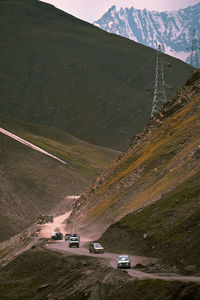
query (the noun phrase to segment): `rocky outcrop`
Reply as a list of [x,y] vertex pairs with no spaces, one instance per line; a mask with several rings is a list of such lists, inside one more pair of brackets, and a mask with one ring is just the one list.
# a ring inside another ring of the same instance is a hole
[[94,23],[94,25],[108,32],[122,36],[153,48],[157,49],[158,45],[162,43],[163,51],[168,54],[176,57],[190,63],[190,54],[188,48],[191,46],[193,31],[195,27],[197,39],[200,35],[199,28],[195,25],[198,24],[200,4],[198,4],[182,9],[175,11],[158,12],[154,11],[135,9],[134,7],[117,9],[116,6],[112,6],[101,18]]

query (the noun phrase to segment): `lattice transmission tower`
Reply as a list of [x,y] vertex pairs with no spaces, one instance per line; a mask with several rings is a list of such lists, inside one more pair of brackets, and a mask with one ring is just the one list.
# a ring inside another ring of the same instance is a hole
[[[165,83],[164,64],[163,58],[162,56],[161,45],[159,45],[158,48],[157,52],[156,65],[156,70],[154,87],[154,91],[153,102],[152,106],[151,117],[155,114],[154,113],[158,111],[161,107],[167,100],[167,89],[171,87]],[[171,64],[167,64],[168,68],[169,66],[171,71]]]
[[192,42],[192,46],[187,48],[187,50],[191,50],[190,59],[190,64],[195,68],[199,68],[199,64],[198,55],[197,51],[200,49],[198,46],[197,48],[197,43],[199,43],[200,41],[197,40],[196,36],[195,29],[193,29]]

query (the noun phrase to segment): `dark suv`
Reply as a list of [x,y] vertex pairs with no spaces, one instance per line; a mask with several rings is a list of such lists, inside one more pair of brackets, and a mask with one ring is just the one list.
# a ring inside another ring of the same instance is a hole
[[65,241],[69,240],[71,236],[71,234],[70,233],[66,233],[65,236]]
[[52,232],[51,235],[51,239],[58,240],[62,240],[63,238],[63,234],[60,232]]

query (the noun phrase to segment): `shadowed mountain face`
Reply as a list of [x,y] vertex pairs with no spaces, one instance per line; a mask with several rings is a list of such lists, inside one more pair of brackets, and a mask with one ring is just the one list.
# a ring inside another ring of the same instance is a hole
[[[144,207],[159,200],[173,190],[178,187],[184,196],[184,185],[189,186],[189,182],[194,178],[196,183],[199,180],[200,154],[200,111],[199,106],[200,96],[200,71],[196,71],[179,92],[150,120],[148,125],[142,133],[134,138],[128,151],[118,158],[108,170],[100,176],[97,180],[78,201],[71,216],[71,222],[79,223],[80,227],[87,232],[95,236],[102,234],[109,225],[131,212]],[[190,205],[190,197],[185,198],[187,203],[184,209],[192,214],[197,212],[198,206],[194,210]],[[199,184],[194,185],[194,197],[199,191]],[[94,231],[89,229],[92,223]]]
[[13,139],[1,133],[0,134],[0,143],[1,147],[0,156],[0,205],[1,209],[0,214],[0,241],[4,240],[17,233],[29,225],[36,221],[37,217],[40,213],[47,214],[52,210],[55,212],[58,208],[63,206],[64,211],[70,210],[72,203],[64,201],[65,197],[74,193],[81,193],[103,170],[109,163],[119,155],[119,152],[92,145],[78,139],[72,136],[57,130],[43,126],[36,126],[4,117],[0,115],[0,121],[2,127],[52,154],[57,157],[63,160],[66,164],[64,164],[52,158],[33,150]]
[[[0,24],[1,28],[0,39],[1,43],[0,52],[1,58],[0,62],[1,68],[0,83],[1,97],[0,101],[2,114],[19,119],[27,121],[54,127],[97,145],[118,149],[126,149],[132,137],[143,129],[149,117],[152,103],[152,95],[145,95],[146,87],[150,87],[154,79],[156,52],[150,48],[117,36],[109,34],[87,23],[77,19],[61,11],[50,5],[35,0],[7,0],[0,2]],[[173,65],[173,72],[167,75],[166,81],[176,89],[181,86],[191,71],[191,67],[171,57],[165,59]]]

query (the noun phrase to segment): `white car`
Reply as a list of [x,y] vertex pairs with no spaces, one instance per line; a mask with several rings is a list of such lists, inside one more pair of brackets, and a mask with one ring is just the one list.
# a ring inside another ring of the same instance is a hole
[[120,255],[117,260],[117,268],[131,268],[131,259],[129,259],[128,255]]
[[79,248],[79,244],[80,242],[78,237],[74,237],[72,235],[69,239],[69,247],[72,248],[70,247],[75,247]]
[[56,232],[52,232],[51,235],[51,239],[56,239]]

